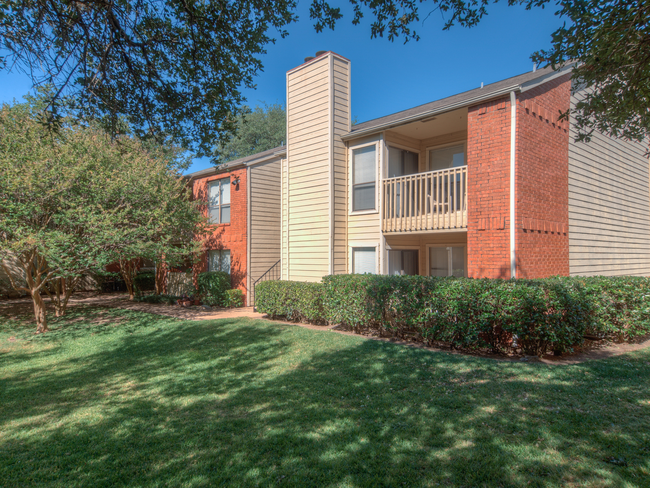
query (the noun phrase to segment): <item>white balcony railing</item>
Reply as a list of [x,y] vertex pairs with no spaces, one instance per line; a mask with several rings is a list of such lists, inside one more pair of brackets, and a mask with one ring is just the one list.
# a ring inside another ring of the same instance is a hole
[[382,230],[386,233],[463,228],[467,228],[467,166],[391,178],[383,180]]

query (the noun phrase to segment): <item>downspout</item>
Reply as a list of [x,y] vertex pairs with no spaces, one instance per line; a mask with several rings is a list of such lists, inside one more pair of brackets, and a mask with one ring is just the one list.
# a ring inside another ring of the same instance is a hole
[[516,96],[515,91],[510,91],[511,118],[510,151],[510,208],[509,215],[510,223],[509,227],[510,235],[510,273],[511,279],[516,277],[516,254],[515,239],[516,235],[515,222],[515,181],[516,177],[515,170],[516,153],[515,155],[516,143],[516,125],[517,121],[516,112]]
[[335,194],[334,187],[334,153],[333,149],[334,141],[334,133],[333,129],[334,119],[334,109],[333,66],[333,58],[332,53],[328,54],[329,60],[329,115],[328,127],[329,135],[328,149],[329,171],[329,239],[328,243],[329,247],[329,256],[328,275],[334,275],[334,242],[335,222],[334,224],[335,214],[334,209],[335,205],[334,198]]
[[246,169],[246,176],[247,182],[246,182],[247,222],[247,261],[246,265],[247,275],[246,283],[247,293],[247,305],[251,307],[251,252],[252,238],[251,234],[252,224],[251,220],[252,218],[251,177],[251,168],[249,165]]

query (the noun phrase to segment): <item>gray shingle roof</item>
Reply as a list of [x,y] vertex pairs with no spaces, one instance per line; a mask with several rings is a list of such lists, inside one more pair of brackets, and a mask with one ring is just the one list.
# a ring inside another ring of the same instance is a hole
[[486,99],[493,95],[497,96],[505,90],[520,88],[522,85],[544,79],[556,74],[550,66],[533,72],[529,72],[474,89],[431,102],[355,125],[352,129],[344,138],[349,139],[365,133],[369,133],[375,128],[379,129],[389,125],[407,121],[448,107],[458,108],[464,104],[469,105],[478,98]]
[[254,164],[259,160],[265,160],[270,158],[275,155],[279,156],[286,152],[286,146],[280,146],[265,151],[241,158],[224,163],[216,167],[209,168],[185,175],[186,178],[191,179],[199,178],[229,170],[241,165]]

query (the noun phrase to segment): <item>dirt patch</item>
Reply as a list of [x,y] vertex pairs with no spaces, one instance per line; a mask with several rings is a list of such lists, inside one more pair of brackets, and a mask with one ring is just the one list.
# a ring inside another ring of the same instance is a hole
[[[127,295],[118,293],[112,294],[76,293],[69,301],[68,308],[71,312],[76,306],[95,306],[139,311],[184,320],[204,320],[247,317],[254,318],[262,318],[263,314],[254,312],[253,306],[233,309],[225,309],[213,308],[208,310],[200,306],[182,307],[177,305],[159,304],[153,304],[130,301]],[[33,323],[33,309],[31,299],[26,298],[0,301],[0,315],[31,324]],[[55,308],[49,299],[45,299],[48,316],[53,317]],[[115,319],[106,317],[106,321]]]

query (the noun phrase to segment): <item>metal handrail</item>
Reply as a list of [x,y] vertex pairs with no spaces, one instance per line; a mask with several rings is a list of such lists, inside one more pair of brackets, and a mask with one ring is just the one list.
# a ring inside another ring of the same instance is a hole
[[252,306],[255,307],[256,293],[256,287],[259,282],[264,281],[270,281],[274,279],[275,278],[268,278],[267,275],[268,275],[281,263],[281,259],[280,259],[263,274],[253,283],[253,295]]

